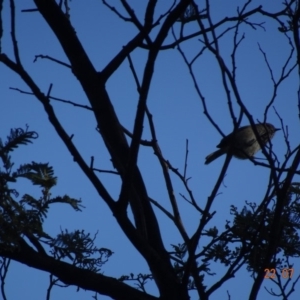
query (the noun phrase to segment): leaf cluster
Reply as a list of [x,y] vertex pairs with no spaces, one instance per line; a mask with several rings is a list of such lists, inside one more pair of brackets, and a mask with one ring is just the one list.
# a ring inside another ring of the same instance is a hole
[[103,264],[107,262],[108,258],[114,253],[112,251],[106,248],[99,248],[93,245],[97,235],[96,233],[92,239],[89,233],[85,233],[84,230],[76,230],[73,232],[69,232],[66,230],[58,234],[56,238],[50,240],[48,244],[51,248],[51,252],[54,257],[60,260],[68,257],[72,264],[80,268],[86,269],[95,272],[99,272]]
[[[51,205],[58,203],[62,203],[70,205],[76,211],[81,211],[82,207],[80,199],[76,199],[66,195],[52,197],[51,189],[57,184],[57,178],[54,174],[53,167],[46,163],[38,163],[34,162],[28,163],[22,165],[14,171],[10,153],[21,145],[26,145],[32,142],[38,136],[36,132],[21,129],[21,128],[11,130],[10,134],[4,143],[0,138],[0,156],[3,163],[3,167],[0,171],[0,251],[18,251],[19,243],[25,238],[31,242],[40,253],[46,254],[45,246],[49,248],[52,255],[58,260],[69,259],[73,265],[85,269],[97,272],[113,253],[111,250],[104,248],[99,248],[94,245],[96,234],[93,238],[82,230],[76,230],[73,232],[63,231],[55,237],[52,237],[44,231],[43,224],[48,214]],[[17,199],[19,194],[16,190],[9,187],[9,182],[15,182],[20,178],[25,178],[30,181],[33,185],[38,185],[41,189],[41,196],[37,198],[27,193],[23,195],[19,201]]]

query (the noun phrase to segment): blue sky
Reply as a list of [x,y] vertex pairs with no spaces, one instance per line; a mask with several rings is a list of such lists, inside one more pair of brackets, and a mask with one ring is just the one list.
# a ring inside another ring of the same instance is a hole
[[[55,196],[67,194],[83,200],[84,209],[82,213],[72,211],[69,207],[60,205],[52,208],[45,224],[45,230],[54,236],[61,229],[84,229],[92,233],[98,232],[97,245],[113,250],[114,254],[102,270],[107,275],[117,277],[131,273],[148,273],[148,267],[125,237],[115,221],[113,216],[74,161],[48,121],[46,114],[38,101],[33,97],[10,90],[9,86],[29,91],[24,83],[12,72],[0,65],[0,93],[1,105],[0,134],[3,139],[11,128],[28,126],[39,133],[39,138],[33,144],[16,150],[13,154],[16,165],[33,161],[51,163],[59,182],[52,192]],[[154,118],[159,143],[165,157],[182,172],[184,166],[185,144],[189,139],[189,155],[188,174],[191,178],[190,186],[200,206],[204,206],[219,174],[224,158],[220,158],[208,166],[204,165],[205,156],[214,150],[221,137],[203,114],[203,108],[194,88],[186,67],[176,48],[160,53],[155,69],[155,73],[148,100],[148,106]],[[23,64],[43,92],[47,92],[49,85],[53,84],[52,95],[88,106],[87,99],[76,79],[68,68],[40,59],[33,64],[35,55],[44,54],[68,62],[55,37],[39,13],[21,13],[20,9],[34,8],[33,1],[25,0],[17,2],[17,37]],[[290,50],[284,37],[277,29],[278,24],[268,20],[264,25],[266,30],[260,29],[254,30],[244,24],[240,31],[246,35],[237,53],[237,81],[242,99],[255,120],[262,121],[264,110],[272,95],[272,82],[262,55],[258,48],[258,42],[266,53],[277,79]],[[97,0],[78,1],[72,0],[71,5],[71,20],[84,47],[97,70],[101,70],[136,32],[132,24],[123,22]],[[217,212],[209,226],[216,225],[222,231],[226,220],[232,220],[229,211],[232,204],[242,209],[246,200],[259,203],[264,194],[269,175],[268,171],[249,162],[233,159],[212,209]],[[53,101],[55,112],[68,133],[74,135],[73,140],[87,162],[95,155],[95,167],[103,169],[112,169],[109,156],[96,130],[96,121],[90,111]],[[194,66],[195,74],[211,115],[227,135],[233,128],[219,71],[214,56],[207,50]],[[138,96],[135,83],[126,60],[108,82],[107,88],[116,111],[123,125],[132,131]],[[48,275],[13,262],[7,278],[7,299],[18,299],[24,295],[33,300],[45,297],[47,286]],[[297,75],[295,70],[279,89],[274,105],[289,129],[291,146],[296,147],[299,142],[298,136]],[[159,165],[152,149],[142,148],[138,162],[144,176],[149,195],[167,208],[170,208]],[[235,278],[224,285],[211,299],[224,299],[228,289],[233,299],[246,299],[252,282],[248,272],[241,270]],[[187,194],[176,177],[172,176],[179,206],[188,233],[192,234],[198,224],[199,215],[180,197],[179,193]],[[156,210],[166,247],[171,250],[170,245],[181,242],[180,237],[169,220],[160,212]],[[229,1],[213,1],[211,9],[214,21],[236,14],[237,0]],[[90,299],[92,294],[88,292],[76,292],[76,286],[65,289],[54,288],[52,299]],[[12,58],[10,37],[8,1],[4,1],[4,35],[1,49]],[[120,182],[112,175],[101,174],[100,178],[115,199],[119,194]],[[147,53],[139,48],[131,56],[141,79]],[[232,48],[232,33],[219,44],[225,60],[229,64]],[[285,150],[282,133],[278,132],[273,141],[274,149],[280,160],[284,159]],[[39,190],[24,179],[15,186],[22,193],[31,193],[38,197]],[[199,51],[201,44],[197,38],[184,44],[183,48],[190,57]],[[206,280],[209,286],[226,271],[216,263],[213,268],[217,275]],[[136,14],[142,16],[144,8],[143,2],[129,1],[134,6]],[[280,122],[271,108],[267,120],[280,128]],[[157,16],[161,14],[172,1],[158,1]],[[277,10],[281,1],[273,1],[265,9]],[[146,120],[143,138],[150,139],[149,128]],[[262,287],[259,299],[269,299]],[[260,16],[252,19],[257,22],[267,21]],[[253,1],[252,7],[259,5],[261,1]],[[298,288],[290,299],[296,299]],[[119,1],[110,1],[116,7]],[[244,117],[242,125],[249,124]],[[187,29],[193,31],[193,23]],[[18,290],[14,287],[18,281]],[[149,290],[154,289],[150,283]]]

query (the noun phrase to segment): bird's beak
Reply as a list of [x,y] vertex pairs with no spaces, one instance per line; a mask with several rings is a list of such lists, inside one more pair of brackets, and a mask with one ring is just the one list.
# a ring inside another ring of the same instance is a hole
[[275,131],[277,131],[281,130],[281,128],[275,128]]

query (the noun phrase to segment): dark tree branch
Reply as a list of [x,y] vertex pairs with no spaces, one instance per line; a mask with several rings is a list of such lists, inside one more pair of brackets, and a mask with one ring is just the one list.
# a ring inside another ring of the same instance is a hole
[[8,271],[9,266],[11,261],[11,259],[7,258],[2,258],[0,264],[0,272],[1,290],[1,294],[3,298],[3,300],[7,300],[6,294],[5,291],[5,284],[6,278]]
[[19,242],[19,246],[18,250],[12,251],[6,251],[2,249],[0,251],[0,255],[27,265],[36,269],[48,272],[56,276],[61,281],[68,285],[74,285],[86,290],[95,291],[104,295],[110,296],[114,299],[127,300],[154,300],[159,298],[151,296],[125,284],[111,277],[106,276],[87,270],[79,268],[62,261],[59,261],[47,255],[42,254],[33,250],[22,238]]
[[[68,19],[63,14],[57,5],[53,0],[45,2],[40,0],[36,0],[35,2],[43,16],[56,35],[65,52],[71,63],[73,72],[80,82],[90,102],[96,118],[100,132],[111,155],[114,164],[121,176],[125,177],[125,166],[127,165],[128,153],[128,146],[121,126],[119,122],[104,86],[105,82],[101,80],[82,47]],[[134,208],[138,226],[144,223],[142,216],[145,214],[137,212],[147,209],[149,212],[147,217],[152,218],[146,224],[148,231],[151,231],[156,240],[161,240],[156,219],[146,196],[142,196],[141,193],[145,194],[145,188],[138,170],[135,170],[135,176],[140,184],[135,185],[140,189],[133,198],[132,206],[137,206]],[[142,218],[141,222],[138,221]]]
[[[111,154],[114,165],[118,170],[124,183],[128,179],[130,190],[131,205],[139,232],[132,227],[123,206],[117,206],[114,210],[114,214],[123,230],[131,241],[146,259],[152,272],[162,296],[170,294],[169,282],[173,282],[173,294],[174,298],[181,294],[183,298],[187,298],[187,293],[178,283],[167,253],[164,248],[157,221],[150,203],[148,199],[147,192],[140,173],[136,166],[136,160],[141,138],[141,129],[143,125],[143,119],[146,100],[152,76],[154,63],[161,44],[167,35],[169,29],[176,20],[189,1],[181,1],[173,10],[166,19],[159,32],[148,60],[145,70],[144,81],[141,88],[141,95],[133,135],[132,143],[129,149],[123,132],[108,95],[105,89],[105,81],[98,75],[82,47],[68,19],[63,14],[57,5],[53,0],[49,1],[35,0],[37,7],[57,37],[71,63],[73,72],[81,84],[92,106],[99,129],[107,148]],[[144,231],[144,225],[148,235],[144,238],[138,233]],[[130,176],[132,176],[132,181],[132,185]],[[128,53],[124,56],[127,57]]]
[[[168,170],[168,165],[163,157],[159,146],[157,140],[155,128],[152,116],[147,107],[146,108],[146,112],[149,124],[152,137],[151,145],[153,148],[155,154],[158,158],[163,171],[163,173],[169,197],[173,210],[173,215],[170,215],[163,207],[159,207],[159,205],[153,201],[150,201],[153,203],[168,215],[174,222],[176,226],[180,232],[186,243],[188,240],[188,236],[184,228],[180,215],[177,204],[176,199],[172,185],[172,182]],[[138,92],[140,92],[141,89],[137,74],[130,56],[129,54],[128,58],[131,71],[135,80]]]
[[150,200],[151,202],[152,203],[158,208],[171,220],[175,223],[175,219],[173,215],[158,202],[155,200],[151,198],[149,198],[149,202]]
[[3,28],[2,14],[3,4],[4,0],[0,0],[0,55],[2,52],[2,44]]
[[147,108],[147,116],[149,121],[153,144],[153,149],[155,154],[158,158],[161,167],[169,197],[170,202],[173,210],[174,220],[174,222],[182,237],[185,243],[188,243],[189,239],[188,235],[184,227],[180,213],[177,203],[176,197],[174,193],[174,190],[171,178],[168,169],[170,169],[170,163],[164,159],[160,148],[157,141],[156,134],[152,117],[152,116]]
[[102,3],[106,6],[121,19],[126,22],[133,22],[131,18],[126,17],[119,12],[115,7],[110,5],[109,3],[108,5],[108,2],[104,0],[102,0]]
[[152,44],[149,34],[153,27],[153,17],[156,1],[151,0],[148,3],[145,14],[145,22],[144,26],[141,25],[133,13],[132,10],[125,0],[123,1],[125,6],[126,6],[128,11],[132,14],[138,24],[137,26],[142,28],[137,35],[125,46],[122,49],[107,65],[99,74],[103,81],[106,82],[108,79],[122,63],[131,52],[141,45],[142,41],[146,38],[148,45]]
[[16,33],[15,22],[16,24],[15,17],[15,7],[14,0],[10,0],[11,18],[11,37],[13,45],[15,59],[16,59],[17,64],[19,64],[21,63],[20,58],[18,46],[18,43],[16,37]]
[[136,26],[139,32],[144,34],[144,39],[147,41],[148,45],[152,43],[148,35],[149,31],[149,28],[151,31],[152,26],[154,10],[156,3],[157,2],[152,0],[148,2],[148,7],[146,11],[145,25],[143,26],[138,19],[133,10],[127,2],[126,0],[120,0],[123,6],[129,15],[130,15],[132,23]]

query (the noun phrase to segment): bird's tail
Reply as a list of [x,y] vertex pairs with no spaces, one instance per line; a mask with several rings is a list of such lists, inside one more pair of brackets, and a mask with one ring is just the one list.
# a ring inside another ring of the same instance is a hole
[[205,164],[209,164],[210,163],[222,155],[225,154],[224,150],[222,149],[220,149],[208,155],[205,159]]

